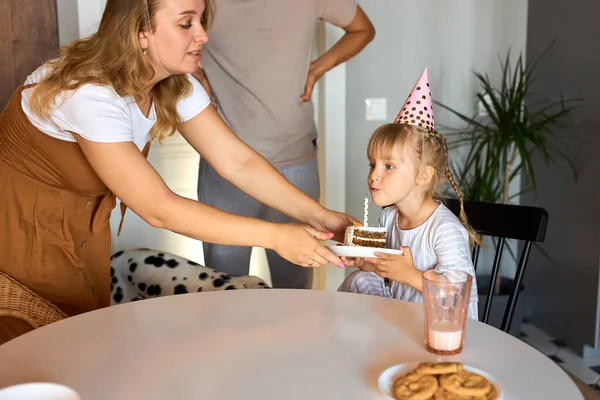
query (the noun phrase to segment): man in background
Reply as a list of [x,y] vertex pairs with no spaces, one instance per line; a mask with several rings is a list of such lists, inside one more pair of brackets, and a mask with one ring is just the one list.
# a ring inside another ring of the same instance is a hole
[[[216,4],[215,21],[203,50],[203,66],[196,75],[207,91],[223,118],[240,138],[271,162],[289,181],[317,201],[320,195],[317,158],[317,133],[311,96],[315,83],[329,70],[358,54],[375,37],[375,29],[355,0],[219,0]],[[198,195],[199,201],[229,212],[274,222],[298,222],[254,200],[221,178],[205,161],[201,159],[199,172]],[[252,248],[220,245],[203,242],[205,265],[233,275],[248,275]],[[295,265],[285,260],[271,250],[266,250],[272,283],[274,288],[310,288],[312,284],[313,270]],[[316,23],[320,19],[342,28],[345,32],[338,42],[317,59],[312,61],[312,44]]]

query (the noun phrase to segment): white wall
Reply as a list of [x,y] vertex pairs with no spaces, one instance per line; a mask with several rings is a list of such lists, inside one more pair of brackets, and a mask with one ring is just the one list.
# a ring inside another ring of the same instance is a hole
[[107,0],[56,0],[57,4],[57,8],[59,31],[59,42],[61,46],[65,45],[78,38],[90,35],[96,31],[99,22]]
[[79,33],[80,37],[84,37],[93,34],[97,29],[103,11],[107,0],[77,0],[79,20]]
[[[424,0],[417,2],[390,0],[367,1],[358,0],[376,27],[377,33],[375,40],[361,53],[346,65],[346,166],[345,175],[346,211],[362,220],[364,195],[368,192],[366,181],[368,170],[366,148],[371,133],[380,125],[393,120],[423,69],[428,66],[432,94],[434,99],[469,114],[474,111],[476,102],[476,86],[472,70],[487,72],[493,79],[497,79],[499,68],[498,55],[504,55],[509,48],[516,54],[526,48],[527,0],[468,0],[454,1]],[[365,121],[365,98],[385,97],[388,105],[386,121]],[[437,125],[456,125],[456,121],[452,120],[438,107],[435,112]],[[375,207],[370,207],[369,220],[374,222],[378,220],[379,212]]]
[[56,0],[59,37],[59,45],[63,46],[78,38],[79,36],[79,22],[77,0]]
[[[319,83],[322,91],[320,96],[319,141],[320,176],[322,187],[321,204],[330,209],[342,212],[346,211],[346,182],[345,178],[346,162],[346,155],[344,151],[346,144],[346,64],[341,64],[326,74]],[[329,263],[320,273],[324,275],[321,288],[335,291],[345,276],[345,271]],[[322,24],[319,33],[318,40],[320,40],[321,52],[333,46],[342,35],[343,31],[329,24]],[[336,242],[329,241],[332,246]]]

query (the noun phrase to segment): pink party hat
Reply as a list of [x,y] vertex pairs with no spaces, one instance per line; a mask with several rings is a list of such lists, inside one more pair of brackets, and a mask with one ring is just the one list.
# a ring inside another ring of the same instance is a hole
[[425,128],[431,131],[435,130],[435,124],[432,101],[428,76],[428,70],[426,67],[417,81],[399,113],[394,121],[396,123],[408,124]]

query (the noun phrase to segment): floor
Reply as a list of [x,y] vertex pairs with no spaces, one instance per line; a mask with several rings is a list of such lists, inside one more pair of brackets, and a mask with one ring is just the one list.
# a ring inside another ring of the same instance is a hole
[[552,337],[531,323],[523,323],[521,330],[521,339],[547,356],[561,367],[580,379],[586,384],[600,393],[600,358],[590,358],[582,359],[567,347],[564,341]]

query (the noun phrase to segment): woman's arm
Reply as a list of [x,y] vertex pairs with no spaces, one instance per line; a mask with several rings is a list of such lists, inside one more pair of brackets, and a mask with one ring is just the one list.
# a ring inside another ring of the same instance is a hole
[[[208,206],[199,202],[182,197],[172,192],[132,142],[108,143],[91,142],[74,133],[83,152],[94,170],[113,193],[136,214],[153,226],[166,229],[199,240],[222,244],[263,247],[275,250],[283,257],[294,263],[305,266],[317,266],[330,262],[339,265],[341,261],[324,247],[313,237],[314,229],[292,224],[277,224],[231,214]],[[316,237],[321,240],[329,239],[322,233]],[[204,127],[210,131],[214,127]],[[224,155],[225,149],[218,152]],[[211,106],[206,110],[214,110]]]
[[214,108],[208,107],[192,119],[181,124],[179,130],[182,135],[215,170],[219,175],[245,193],[264,204],[295,219],[311,225],[316,229],[335,233],[337,238],[343,237],[343,230],[354,220],[346,215],[330,211],[326,209],[292,184],[281,174],[263,157],[236,136],[218,114]]

